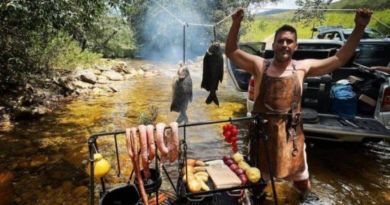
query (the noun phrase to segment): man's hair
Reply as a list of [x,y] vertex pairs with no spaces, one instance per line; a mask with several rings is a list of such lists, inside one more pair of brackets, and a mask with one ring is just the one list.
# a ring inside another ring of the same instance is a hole
[[282,32],[288,31],[295,34],[295,41],[297,41],[297,33],[296,29],[292,26],[286,24],[282,26],[277,29],[275,33],[274,40],[275,41],[278,34]]

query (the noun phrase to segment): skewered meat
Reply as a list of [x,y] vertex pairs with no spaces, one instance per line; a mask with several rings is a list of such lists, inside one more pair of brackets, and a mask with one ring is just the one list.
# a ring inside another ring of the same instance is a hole
[[131,158],[134,157],[134,152],[133,154],[132,149],[131,136],[130,138],[131,134],[131,130],[130,128],[126,128],[125,132],[126,134],[125,133],[126,139],[126,145],[128,154]]
[[156,128],[157,146],[161,154],[161,158],[162,162],[166,161],[167,155],[169,151],[167,146],[165,144],[164,140],[164,136],[165,124],[163,123],[158,123],[156,126]]
[[150,178],[149,164],[148,159],[148,142],[147,137],[146,126],[144,125],[139,125],[138,127],[139,135],[140,149],[140,153],[142,161],[144,175],[147,179]]
[[[134,128],[128,129],[127,127],[126,132],[126,138],[130,140],[127,141],[129,141],[128,145],[132,145],[130,146],[131,152],[132,154],[130,155],[133,165],[137,179],[138,183],[138,190],[139,190],[144,204],[147,205],[148,205],[148,198],[145,190],[143,181],[139,165],[138,148],[136,140],[137,140],[137,129],[133,127]],[[129,129],[130,131],[130,132],[128,131]]]
[[152,125],[148,125],[146,126],[147,134],[148,145],[149,155],[149,160],[153,160],[155,156],[155,149],[156,151],[154,136],[154,126]]
[[170,162],[175,162],[173,161],[177,160],[179,147],[178,128],[178,123],[176,122],[171,122],[170,124],[171,130],[169,142],[168,146],[169,150],[169,158]]
[[139,138],[137,136],[137,128],[133,127],[129,129],[131,129],[132,142],[133,152],[134,156],[138,158],[139,152],[139,140],[138,140]]

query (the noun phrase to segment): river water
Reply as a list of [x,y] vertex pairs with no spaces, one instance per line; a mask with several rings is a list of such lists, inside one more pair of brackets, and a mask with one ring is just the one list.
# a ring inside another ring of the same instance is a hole
[[[122,130],[127,126],[136,126],[141,112],[147,112],[150,105],[158,108],[157,122],[168,123],[175,120],[178,114],[169,111],[172,92],[172,81],[178,68],[174,65],[132,60],[127,64],[135,67],[153,63],[153,69],[158,70],[158,75],[133,78],[121,85],[120,92],[105,96],[91,96],[65,103],[51,115],[38,120],[19,122],[9,129],[0,132],[0,171],[9,171],[13,173],[14,204],[38,204],[42,205],[57,204],[88,204],[88,186],[87,161],[88,153],[87,138],[94,133]],[[321,198],[320,204],[390,204],[390,142],[361,143],[334,143],[315,141],[307,141],[308,162],[312,180],[313,189]],[[225,120],[231,117],[242,117],[246,115],[244,95],[236,90],[229,76],[225,74],[223,83],[219,87],[218,94],[220,106],[204,104],[208,92],[200,89],[202,70],[200,63],[193,63],[188,66],[192,76],[194,93],[193,100],[188,109],[189,122]],[[202,159],[217,159],[231,153],[229,145],[224,142],[220,132],[222,124],[187,128],[188,157]],[[121,166],[121,176],[117,176],[114,141],[112,137],[98,139],[99,150],[111,163],[113,167],[106,180],[109,187],[119,183],[125,183],[130,174],[131,166],[125,152],[123,135],[118,135],[118,144]],[[297,204],[298,195],[287,182],[277,182],[278,204]],[[246,126],[240,126],[239,139],[239,146],[245,153],[246,147],[243,139],[246,134]],[[177,177],[177,164],[167,165],[170,174],[173,178]],[[172,191],[165,175],[162,189]],[[97,184],[95,193],[97,201],[101,187]],[[266,204],[272,204],[271,199],[267,199]],[[268,187],[267,192],[272,193]]]

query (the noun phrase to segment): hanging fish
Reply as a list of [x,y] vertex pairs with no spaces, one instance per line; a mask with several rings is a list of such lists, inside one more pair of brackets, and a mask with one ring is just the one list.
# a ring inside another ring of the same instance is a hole
[[220,44],[215,42],[211,44],[211,45],[208,49],[203,59],[203,75],[201,84],[201,88],[203,88],[210,92],[210,93],[205,102],[209,104],[212,102],[219,106],[219,102],[216,93],[217,92],[219,83],[222,82],[223,78],[223,59]]
[[173,88],[173,93],[171,107],[170,109],[172,113],[172,111],[179,112],[180,114],[177,119],[176,122],[180,123],[183,122],[188,122],[188,117],[186,113],[186,112],[188,105],[192,100],[192,80],[190,74],[190,73],[187,67],[183,65],[180,65],[180,67],[177,73],[178,74],[173,83],[172,90]]

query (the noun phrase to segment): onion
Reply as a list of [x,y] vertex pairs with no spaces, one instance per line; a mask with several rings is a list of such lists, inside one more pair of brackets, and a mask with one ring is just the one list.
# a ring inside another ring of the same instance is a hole
[[237,169],[239,169],[238,165],[234,163],[233,163],[228,167],[234,172],[236,172]]
[[245,174],[241,174],[240,176],[239,174],[240,181],[241,179],[242,185],[243,185],[247,184],[248,180],[248,179]]
[[232,161],[232,158],[230,156],[226,155],[224,156],[223,157],[223,161],[226,163],[227,160],[231,159]]
[[233,165],[231,164],[235,164],[235,163],[233,159],[229,159],[225,161],[225,164],[228,166]]
[[244,170],[240,169],[242,168],[237,168],[235,171],[235,172],[238,176],[244,174]]

